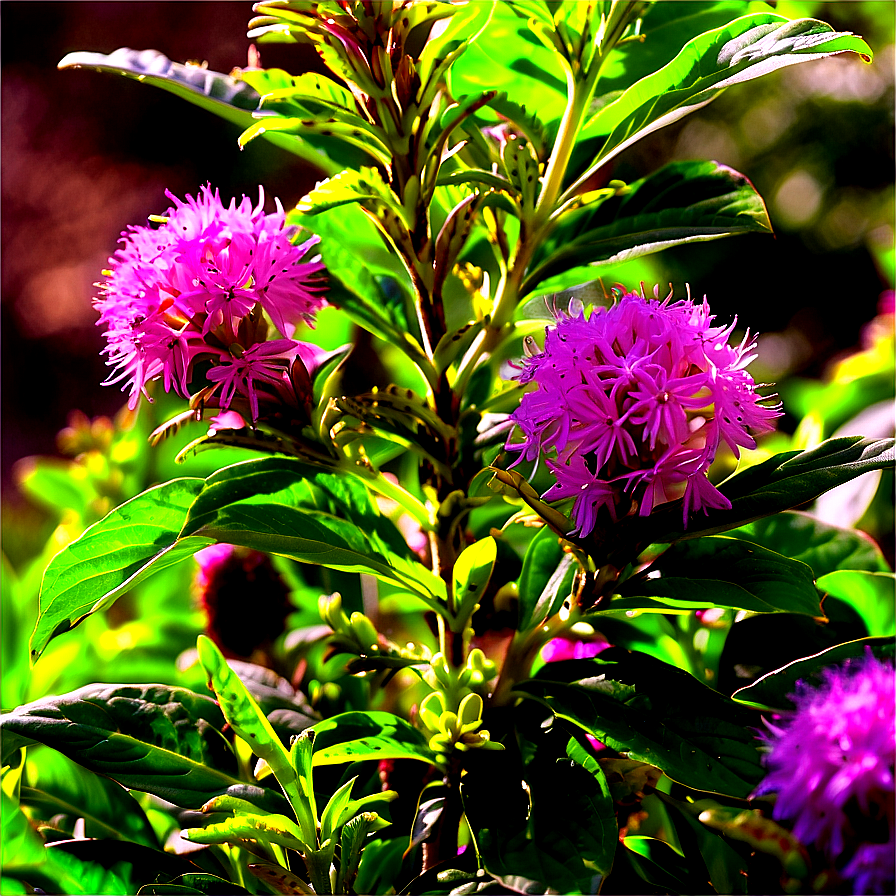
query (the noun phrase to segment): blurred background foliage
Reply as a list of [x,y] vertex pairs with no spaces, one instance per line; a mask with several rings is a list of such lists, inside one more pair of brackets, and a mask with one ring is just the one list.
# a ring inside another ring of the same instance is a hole
[[[119,503],[154,483],[179,476],[203,475],[242,456],[235,452],[201,454],[182,466],[173,461],[179,449],[205,430],[195,423],[158,449],[147,449],[147,435],[182,406],[166,396],[132,414],[122,410],[122,393],[99,385],[106,373],[90,298],[121,230],[167,208],[166,188],[181,196],[210,181],[225,196],[256,193],[260,181],[289,208],[315,183],[316,172],[296,170],[293,157],[259,140],[240,153],[236,128],[165,93],[122,79],[55,70],[57,61],[73,49],[108,53],[122,46],[157,49],[176,61],[195,60],[223,73],[247,63],[249,2],[25,2],[2,3],[2,361],[3,609],[6,668],[2,698],[3,708],[92,681],[172,680],[173,658],[189,647],[204,624],[191,593],[191,565],[170,569],[55,643],[29,680],[26,652],[42,569],[54,552]],[[746,461],[791,448],[808,447],[834,434],[893,435],[894,141],[894,23],[896,7],[891,1],[781,2],[770,4],[788,17],[813,16],[863,36],[876,51],[873,66],[845,56],[782,69],[754,85],[731,89],[712,105],[640,142],[617,159],[605,176],[631,181],[671,160],[710,157],[747,175],[767,202],[776,235],[743,237],[672,249],[607,272],[603,282],[673,284],[677,293],[707,294],[720,321],[737,316],[761,335],[755,379],[776,383],[787,413],[777,434]],[[812,511],[838,526],[857,524],[877,540],[893,563],[893,480],[870,475],[825,496]],[[293,46],[264,47],[262,64],[298,73],[317,68],[315,57]],[[327,345],[348,341],[344,320],[326,313],[318,328]],[[720,465],[719,476],[734,466],[731,457]],[[308,587],[311,605],[322,588]]]

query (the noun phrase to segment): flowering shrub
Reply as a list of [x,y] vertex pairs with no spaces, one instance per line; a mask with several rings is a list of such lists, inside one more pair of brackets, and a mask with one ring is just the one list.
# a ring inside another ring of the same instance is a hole
[[[320,179],[289,211],[244,199],[226,205],[210,185],[125,235],[96,301],[112,374],[130,397],[116,427],[76,420],[86,449],[63,471],[44,465],[30,482],[70,485],[84,507],[60,529],[47,556],[33,632],[2,719],[3,824],[16,856],[3,871],[3,892],[166,893],[768,892],[821,890],[836,872],[870,887],[875,855],[859,845],[842,868],[829,852],[842,825],[807,823],[819,801],[782,792],[777,816],[755,791],[765,775],[758,713],[785,711],[795,666],[803,678],[855,656],[893,656],[892,574],[880,549],[862,535],[796,512],[833,487],[893,466],[893,439],[851,436],[766,450],[780,408],[746,370],[758,348],[749,333],[736,342],[733,310],[717,323],[706,302],[618,290],[609,308],[584,306],[606,266],[673,246],[772,230],[765,205],[747,177],[716,161],[675,161],[628,184],[612,177],[616,157],[639,139],[699,109],[725,89],[790,64],[846,53],[872,59],[865,40],[812,19],[792,20],[752,3],[274,0],[256,4],[251,39],[312,45],[326,73],[265,69],[253,47],[249,66],[226,75],[147,51],[71,54],[60,65],[116,72],[172,91],[243,126],[239,146],[270,139]],[[867,790],[861,745],[840,793],[853,833],[878,821],[883,801]],[[154,380],[190,406],[153,430],[149,449],[123,432],[142,433]],[[158,442],[205,418],[210,425],[176,454],[182,469],[155,462]],[[562,305],[538,349],[529,310]],[[723,446],[742,463],[726,480],[707,473]],[[79,681],[69,644],[101,683]],[[299,323],[318,323],[313,343],[296,340]],[[867,741],[883,741],[881,716]]]
[[544,351],[526,357],[519,379],[524,383],[535,382],[539,390],[525,394],[512,417],[527,437],[524,443],[507,447],[522,452],[520,459],[536,460],[540,453],[553,450],[557,459],[546,461],[558,481],[543,495],[545,499],[575,498],[573,510],[578,535],[587,536],[594,528],[596,513],[604,506],[615,521],[624,502],[646,516],[656,506],[681,498],[685,526],[692,511],[731,507],[729,500],[710,484],[705,474],[723,440],[738,457],[740,447],[756,448],[755,435],[770,432],[779,407],[764,405],[746,368],[757,345],[747,334],[737,348],[726,343],[735,325],[713,327],[708,302],[650,300],[639,294],[626,294],[608,309],[598,308],[587,319],[581,306],[572,314],[558,312],[556,328],[546,329]]

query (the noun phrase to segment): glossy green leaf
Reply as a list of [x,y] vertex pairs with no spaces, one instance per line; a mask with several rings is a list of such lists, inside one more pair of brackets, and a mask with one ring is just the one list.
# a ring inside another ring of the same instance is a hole
[[[83,861],[61,849],[48,847],[12,798],[3,791],[0,795],[0,836],[2,840],[3,894],[32,893],[34,886],[50,886],[50,891],[80,896],[95,894],[127,894],[134,891],[127,871],[119,862],[114,870],[107,869],[94,862]],[[28,889],[18,889],[18,879],[26,881],[29,885]]]
[[435,764],[438,757],[429,749],[426,737],[417,729],[401,718],[385,711],[343,713],[314,726],[315,735],[313,761],[314,766],[336,764],[367,759],[379,760],[408,758]]
[[81,817],[85,822],[84,834],[88,837],[123,839],[157,849],[159,845],[151,825],[143,809],[131,794],[116,782],[87,770],[60,752],[54,750],[28,754],[28,786],[22,787],[21,804],[29,806],[45,821],[59,814],[68,816],[72,822]]
[[743,233],[771,233],[772,228],[762,199],[747,178],[730,168],[713,161],[683,161],[671,163],[622,190],[617,195],[565,212],[537,250],[520,291],[521,297],[533,293],[558,291],[595,280],[600,266],[618,263],[676,245],[712,240]]
[[560,718],[572,722],[613,749],[626,753],[628,757],[654,765],[674,780],[698,790],[746,798],[764,774],[752,729],[759,721],[752,712],[705,685],[686,672],[647,655],[611,647],[592,660],[577,660],[545,664],[534,679],[516,685],[514,689],[544,703]]
[[523,103],[526,114],[534,116],[550,131],[554,131],[566,107],[567,93],[565,76],[556,55],[546,48],[529,29],[526,14],[515,10],[512,3],[503,2],[497,4],[487,27],[454,63],[449,71],[448,80],[452,95],[466,95],[493,88]]
[[309,846],[302,840],[302,833],[298,826],[285,815],[250,815],[236,815],[223,821],[209,824],[202,828],[192,828],[182,831],[182,837],[191,842],[208,844],[237,843],[241,840],[252,839],[267,843],[272,843],[302,852],[308,852]]
[[308,813],[298,787],[296,771],[290,761],[289,753],[235,671],[230,668],[217,646],[208,637],[200,635],[197,642],[199,660],[208,676],[222,712],[228,723],[238,735],[251,746],[252,752],[267,763],[299,817]]
[[[477,41],[486,29],[490,31],[496,11],[502,5],[494,0],[481,0],[481,2],[471,2],[456,5],[444,28],[426,42],[420,52],[417,63],[418,72],[422,85],[416,100],[423,108],[432,102],[447,76],[460,61],[465,59],[467,54],[476,47]],[[452,96],[461,96],[478,91],[452,90]]]
[[[70,53],[57,64],[60,69],[88,68],[95,71],[116,74],[158,87],[219,116],[245,129],[255,124],[255,112],[259,105],[260,93],[245,80],[239,79],[195,65],[177,63],[155,50],[136,50],[121,48],[110,54],[83,52]],[[268,130],[265,135],[272,143],[294,154],[328,174],[334,173],[340,169],[327,156],[305,141]]]
[[0,801],[2,801],[2,812],[0,812],[0,829],[2,829],[3,867],[5,873],[11,874],[24,867],[41,865],[45,860],[45,848],[43,839],[31,825],[17,803],[5,791],[0,791]]
[[559,610],[563,602],[571,593],[578,565],[571,554],[564,552],[561,539],[546,525],[534,536],[527,549],[518,583],[519,593],[519,630],[525,631],[541,623]]
[[521,790],[520,781],[502,774],[469,774],[463,779],[461,789],[465,809],[481,859],[487,871],[514,892],[543,893],[596,893],[612,865],[618,834],[613,801],[605,782],[574,762],[559,761],[554,763],[531,763],[525,773],[528,791],[531,795],[531,811]]
[[370,574],[410,592],[434,609],[438,606],[436,596],[445,597],[444,584],[413,555],[391,521],[380,515],[365,487],[352,477],[321,473],[292,459],[272,457],[232,465],[209,477],[204,488],[191,507],[181,535],[236,544],[343,571]]
[[[678,501],[657,509],[647,517],[636,517],[623,520],[608,533],[601,549],[609,555],[618,550],[627,551],[630,544],[668,543],[726,531],[814,500],[821,494],[868,471],[894,467],[894,439],[865,439],[858,435],[827,440],[811,450],[783,452],[731,476],[718,487],[733,505],[729,510],[712,510],[692,515],[686,527],[682,524],[681,505]],[[623,562],[631,562],[629,556]]]
[[463,550],[455,562],[453,574],[453,601],[456,624],[453,631],[462,631],[488,585],[495,565],[497,554],[497,544],[494,538],[486,537],[474,543]]
[[186,518],[189,506],[205,485],[202,479],[177,479],[151,489],[116,508],[56,555],[45,571],[40,594],[40,613],[30,644],[32,662],[38,658],[52,638],[71,629],[87,616],[110,605],[121,594],[151,573],[172,565],[213,543],[213,539],[199,537],[179,540],[178,535]]
[[[289,214],[290,223],[302,226],[321,237],[320,250],[328,275],[327,300],[349,315],[353,321],[387,342],[397,345],[418,362],[425,360],[422,350],[413,335],[408,309],[411,287],[408,275],[401,263],[388,248],[379,230],[358,205],[345,205],[326,211],[316,210],[314,214],[304,215],[294,211]],[[357,264],[358,254],[363,254],[365,264]]]
[[872,572],[864,570],[855,570],[847,568],[831,572],[819,578],[817,584],[819,590],[845,602],[854,609],[866,624],[869,634],[873,636],[896,636],[896,578],[891,572]]
[[875,637],[857,640],[838,645],[811,656],[796,660],[759,678],[752,684],[735,692],[733,697],[736,701],[765,710],[784,712],[795,709],[795,705],[789,696],[797,692],[797,682],[802,681],[812,686],[818,685],[822,679],[820,673],[824,668],[864,658],[869,652],[879,659],[893,661],[896,656],[896,647],[891,637]]
[[825,23],[812,19],[789,20],[777,14],[759,13],[742,17],[722,27],[696,37],[685,45],[674,59],[660,70],[636,82],[617,99],[599,109],[582,130],[580,140],[606,135],[600,149],[578,181],[583,182],[592,172],[639,139],[679,119],[712,101],[725,88],[763,75],[789,65],[843,52],[854,52],[870,63],[872,52],[864,40],[850,33],[838,33]]
[[238,894],[249,894],[250,891],[218,876],[207,873],[188,873],[177,876],[170,884],[156,883],[144,885],[138,892],[136,896],[194,896],[198,894],[208,896],[238,896]]
[[158,685],[94,685],[57,697],[49,697],[0,716],[4,761],[18,747],[36,742],[49,745],[91,771],[111,778],[127,788],[151,793],[187,808],[198,808],[217,794],[230,793],[267,807],[278,805],[278,794],[240,781],[236,758],[221,731],[226,721],[214,701],[182,688]]
[[806,564],[747,541],[723,536],[708,536],[673,545],[647,569],[623,583],[619,590],[622,600],[610,600],[608,610],[637,609],[639,598],[648,597],[672,608],[689,609],[728,607],[762,613],[787,612],[819,617],[823,615],[811,568]]
[[731,537],[749,541],[808,564],[817,578],[838,570],[866,570],[870,572],[888,572],[888,565],[880,549],[874,541],[861,531],[839,527],[822,521],[807,513],[789,511],[758,520],[728,532]]
[[259,113],[256,120],[239,136],[238,145],[243,148],[256,138],[289,135],[299,139],[314,136],[337,140],[361,150],[370,158],[382,165],[387,165],[391,158],[389,149],[378,132],[358,116],[342,112],[330,117],[308,116],[302,118],[281,116],[275,113],[264,115]]
[[658,71],[671,62],[683,46],[700,35],[725,26],[744,12],[745,6],[742,0],[704,0],[698,3],[652,3],[644,13],[639,33],[644,36],[643,41],[628,41],[616,46],[601,68],[593,110],[594,113],[620,96],[622,92],[641,79]]

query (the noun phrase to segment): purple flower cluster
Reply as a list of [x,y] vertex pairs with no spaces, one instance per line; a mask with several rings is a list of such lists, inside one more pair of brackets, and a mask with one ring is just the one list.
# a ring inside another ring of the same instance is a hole
[[585,536],[594,529],[599,509],[605,506],[615,521],[623,505],[636,507],[642,516],[658,505],[682,498],[685,524],[691,511],[730,507],[730,502],[708,481],[706,473],[722,441],[738,456],[740,447],[755,448],[754,436],[771,431],[780,406],[760,403],[773,396],[759,396],[753,379],[744,369],[754,357],[755,342],[748,333],[737,347],[726,343],[735,325],[715,326],[706,301],[646,299],[641,293],[623,294],[610,308],[598,307],[587,317],[582,305],[555,314],[557,325],[547,328],[543,351],[525,357],[519,380],[539,387],[525,394],[518,409],[511,416],[526,438],[522,443],[508,443],[507,448],[521,452],[518,460],[534,461],[544,453],[557,481],[544,495],[545,500],[575,498],[572,511],[578,535]]
[[[247,197],[224,206],[218,192],[205,185],[197,198],[188,196],[185,202],[167,193],[173,204],[160,227],[134,226],[122,234],[122,246],[110,260],[110,268],[94,303],[106,332],[108,364],[114,368],[105,384],[123,382],[130,391],[129,407],[135,407],[148,382],[161,378],[164,389],[188,397],[194,365],[200,359],[213,363],[207,376],[212,385],[205,399],[227,409],[236,395],[246,400],[253,420],[259,416],[259,386],[268,395],[282,390],[290,398],[290,370],[304,346],[291,338],[300,319],[312,324],[315,312],[323,305],[323,264],[317,259],[305,260],[318,237],[294,245],[298,228],[286,226],[284,212],[278,201],[276,213],[264,214],[262,190],[256,208]],[[283,337],[267,341],[267,317]]]
[[893,893],[896,846],[894,771],[896,764],[896,723],[893,716],[896,703],[896,677],[892,664],[876,659],[869,651],[866,657],[824,670],[821,685],[815,689],[801,682],[792,698],[798,707],[792,717],[781,725],[766,723],[771,733],[763,736],[770,749],[766,759],[769,772],[759,792],[778,792],[773,818],[792,824],[794,836],[807,846],[813,846],[827,856],[854,893]]

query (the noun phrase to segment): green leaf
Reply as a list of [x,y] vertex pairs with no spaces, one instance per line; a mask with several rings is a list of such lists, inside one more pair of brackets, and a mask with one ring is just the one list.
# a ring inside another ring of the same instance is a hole
[[616,46],[602,67],[597,87],[599,94],[595,99],[593,113],[620,96],[624,90],[643,78],[658,71],[672,61],[683,46],[699,35],[725,26],[741,14],[745,7],[742,0],[725,0],[718,2],[705,0],[699,3],[652,3],[644,13],[639,33],[644,36],[644,40],[628,41]]
[[85,832],[86,837],[125,839],[156,849],[159,845],[151,825],[143,809],[130,793],[116,782],[88,771],[58,751],[41,751],[37,754],[28,753],[28,786],[22,788],[21,800],[23,804],[32,807],[41,819],[48,820],[59,814],[68,815],[72,823],[79,817],[85,820]]
[[772,228],[762,199],[747,178],[730,168],[713,161],[683,161],[670,163],[612,196],[574,208],[561,215],[547,239],[540,244],[520,291],[521,298],[537,290],[541,292],[560,291],[595,279],[599,266],[619,263],[672,246],[704,241],[750,232],[771,233]]
[[708,104],[726,87],[752,79],[789,65],[844,52],[857,52],[869,63],[873,54],[864,40],[850,33],[838,33],[825,23],[812,19],[789,20],[777,14],[759,13],[739,18],[725,26],[698,36],[687,43],[673,60],[658,71],[636,82],[617,99],[601,108],[588,122],[579,135],[580,140],[607,135],[587,170],[576,180],[579,185],[598,168],[636,141]]
[[[420,367],[429,364],[417,338],[416,321],[409,298],[413,291],[407,272],[376,226],[359,205],[344,205],[334,209],[305,215],[292,210],[288,217],[289,223],[301,226],[321,237],[319,248],[328,273],[327,300],[349,316],[352,321],[387,342],[397,346]],[[358,256],[364,256],[363,266],[357,263]]]
[[137,896],[194,896],[194,894],[207,894],[207,896],[236,896],[236,894],[249,894],[250,891],[218,876],[207,873],[187,873],[179,876],[170,883],[165,884],[159,883],[147,884],[139,889]]
[[847,603],[855,610],[865,623],[870,636],[896,636],[896,578],[891,572],[871,572],[863,570],[842,569],[833,571],[819,578],[817,584],[819,590]]
[[199,635],[197,646],[200,663],[207,674],[221,709],[228,723],[234,730],[252,749],[253,753],[268,764],[299,818],[310,814],[299,790],[296,771],[290,761],[289,754],[270,724],[234,670],[230,668],[217,646],[207,636]]
[[[121,48],[108,55],[88,52],[77,52],[66,55],[57,66],[61,69],[89,68],[96,71],[117,74],[158,87],[207,110],[245,129],[255,124],[255,111],[259,107],[260,93],[245,80],[239,79],[195,65],[175,63],[155,50],[138,51],[127,48]],[[291,136],[282,135],[272,130],[264,134],[274,144],[294,154],[328,174],[336,173],[339,169],[327,156],[306,142]]]
[[344,811],[351,800],[351,790],[358,776],[354,776],[337,790],[330,798],[321,815],[320,830],[320,837],[323,842],[329,839],[337,830]]
[[761,709],[782,712],[792,711],[796,705],[789,697],[797,691],[797,682],[803,681],[810,686],[817,686],[821,681],[821,671],[827,667],[863,658],[870,652],[879,659],[893,661],[896,654],[896,647],[891,637],[875,637],[852,641],[832,647],[814,655],[796,660],[761,677],[752,684],[733,693],[733,700]]
[[497,558],[497,543],[493,537],[486,537],[474,543],[463,550],[455,562],[453,574],[453,599],[455,618],[455,623],[452,630],[458,632],[463,630],[488,585]]
[[0,828],[2,832],[3,858],[3,869],[6,874],[13,874],[22,869],[39,865],[46,861],[44,841],[38,833],[31,825],[27,817],[21,810],[15,800],[4,791],[0,791],[0,801],[2,801],[2,812],[0,812]]
[[110,605],[122,593],[135,585],[149,574],[174,564],[214,541],[206,538],[177,539],[189,507],[204,485],[202,479],[177,479],[151,489],[123,504],[91,527],[54,557],[45,571],[40,594],[40,612],[30,643],[32,662],[39,657],[51,639],[71,629],[89,615]]
[[561,760],[553,763],[539,762],[527,766],[525,776],[531,799],[531,811],[520,793],[520,781],[498,773],[470,773],[462,779],[461,793],[479,854],[487,871],[515,892],[546,893],[596,893],[612,865],[618,833],[613,801],[605,781],[573,762]]
[[[445,79],[476,45],[477,41],[486,29],[490,30],[496,11],[501,4],[492,0],[484,2],[471,2],[455,5],[444,29],[425,43],[418,56],[417,69],[422,84],[415,101],[423,108],[430,104],[443,85]],[[455,97],[478,91],[453,90],[452,84],[451,95]]]
[[578,568],[573,556],[563,551],[562,540],[546,525],[533,538],[526,551],[519,580],[519,631],[526,631],[540,624],[559,610],[564,600],[571,594],[574,578]]
[[257,120],[240,135],[238,143],[241,149],[256,138],[264,136],[271,140],[273,136],[291,135],[298,140],[312,136],[335,139],[361,150],[370,158],[382,165],[389,165],[391,154],[380,133],[359,116],[344,112],[326,117],[307,115],[302,118],[281,116],[273,112],[266,115],[258,113]]
[[[858,435],[827,440],[811,450],[783,452],[731,476],[718,489],[733,503],[730,510],[711,510],[707,513],[692,515],[685,529],[682,522],[680,502],[676,501],[657,509],[647,517],[627,518],[603,535],[605,540],[600,549],[608,556],[618,549],[628,553],[632,544],[668,543],[722,532],[800,505],[813,500],[823,493],[866,472],[894,467],[894,439],[865,439]],[[622,563],[630,562],[633,557],[627,556]]]
[[314,766],[337,764],[368,759],[414,759],[433,764],[437,763],[438,757],[429,749],[426,736],[403,719],[388,712],[371,711],[342,713],[314,726],[315,735],[313,761]]
[[37,701],[0,717],[4,764],[10,754],[21,746],[36,742],[51,746],[89,770],[108,777],[127,788],[147,792],[188,808],[198,808],[217,794],[229,793],[269,807],[278,805],[278,794],[245,783],[237,777],[237,761],[221,730],[226,722],[215,701],[182,688],[158,685],[110,685],[94,684],[70,693]]
[[557,54],[549,50],[530,31],[525,13],[516,11],[512,3],[497,3],[486,28],[453,64],[448,75],[449,88],[453,96],[472,94],[487,89],[495,89],[525,104],[523,109],[549,131],[553,133],[566,108],[567,94],[565,75],[559,63]]
[[752,712],[698,681],[686,672],[647,655],[614,647],[591,660],[575,660],[546,664],[534,679],[515,685],[515,690],[541,701],[558,717],[572,722],[613,749],[627,753],[628,757],[657,766],[672,779],[692,788],[744,798],[765,774],[751,729],[758,721]]
[[746,541],[722,536],[708,536],[675,544],[662,554],[650,567],[624,582],[619,590],[623,600],[612,599],[607,608],[612,611],[638,609],[639,598],[646,597],[672,608],[689,609],[728,607],[762,613],[787,612],[819,617],[823,615],[811,568],[804,563]]
[[444,584],[420,562],[389,520],[381,516],[365,487],[352,476],[323,473],[292,459],[272,457],[232,465],[209,477],[204,488],[191,507],[181,535],[236,544],[343,571],[369,573],[415,595],[433,609],[442,610],[436,598],[445,596]]
[[203,828],[191,828],[183,831],[182,836],[190,842],[207,844],[238,843],[242,840],[251,839],[266,843],[272,843],[305,853],[312,849],[303,840],[301,831],[297,824],[284,815],[261,815],[249,814],[235,816],[220,822],[208,824]]
[[772,549],[793,559],[808,564],[817,578],[838,570],[866,570],[870,572],[887,572],[888,565],[880,549],[872,539],[858,530],[843,528],[824,522],[807,513],[789,511],[752,522],[729,532],[730,537],[739,538]]

